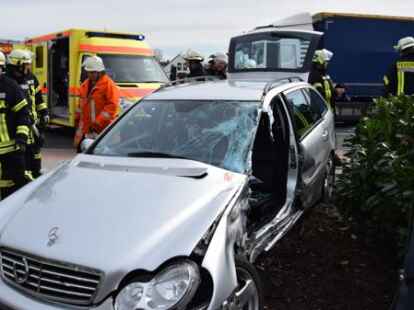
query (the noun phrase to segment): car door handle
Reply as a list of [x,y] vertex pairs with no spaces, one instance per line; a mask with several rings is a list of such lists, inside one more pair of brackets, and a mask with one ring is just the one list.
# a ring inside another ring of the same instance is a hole
[[329,133],[327,129],[324,129],[322,133],[322,136],[323,140],[326,140],[324,141],[328,140],[329,134]]

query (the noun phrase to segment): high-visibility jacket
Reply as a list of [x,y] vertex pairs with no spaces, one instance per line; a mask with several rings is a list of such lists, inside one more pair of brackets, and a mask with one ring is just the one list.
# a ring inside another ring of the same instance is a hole
[[84,136],[90,133],[99,133],[107,126],[118,116],[120,109],[120,92],[116,84],[106,75],[101,76],[94,86],[92,88],[91,81],[88,79],[83,82],[80,88],[80,105],[77,111],[76,119],[78,120],[78,127],[74,141],[75,146],[78,146]]
[[394,95],[401,95],[403,94],[410,95],[414,94],[414,53],[402,56],[394,63],[390,67],[388,71],[384,77],[384,86],[387,94]]
[[328,103],[335,112],[335,107],[334,88],[333,83],[329,75],[322,72],[318,70],[313,70],[310,74],[309,79],[309,83],[315,87]]
[[35,121],[36,123],[38,120],[40,115],[41,116],[48,115],[48,107],[46,102],[44,102],[43,97],[41,92],[41,88],[37,79],[36,76],[31,73],[30,74],[26,76],[25,80],[27,84],[30,97],[31,97],[31,114],[32,114]]
[[30,120],[27,101],[25,100],[24,95],[19,86],[15,81],[9,78],[4,75],[0,75],[0,155],[16,151],[16,140],[20,143],[26,143],[30,132],[29,128],[30,124]]
[[28,144],[31,145],[35,143],[35,136],[38,136],[39,134],[37,127],[39,120],[39,116],[49,115],[48,114],[47,104],[43,100],[43,99],[37,78],[31,73],[27,75],[23,76],[16,76],[10,68],[7,72],[7,76],[17,82],[23,92],[24,96],[27,101],[30,119],[30,132],[28,140]]

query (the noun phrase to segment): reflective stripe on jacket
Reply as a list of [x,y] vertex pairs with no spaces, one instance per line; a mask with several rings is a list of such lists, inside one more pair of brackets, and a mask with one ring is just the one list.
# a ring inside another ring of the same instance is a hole
[[392,64],[390,68],[383,78],[384,84],[385,89],[387,94],[394,95],[404,95],[402,94],[410,95],[414,94],[414,54],[409,54],[400,57],[396,62]]
[[3,75],[0,75],[0,154],[5,154],[16,150],[16,139],[21,143],[25,143],[27,142],[30,130],[29,129],[30,121],[27,102],[24,98],[24,96],[18,84],[13,80]]

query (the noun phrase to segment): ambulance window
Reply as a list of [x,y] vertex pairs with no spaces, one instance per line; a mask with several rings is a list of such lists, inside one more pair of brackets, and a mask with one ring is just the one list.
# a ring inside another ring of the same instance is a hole
[[43,46],[40,46],[36,47],[36,68],[42,68],[43,66]]

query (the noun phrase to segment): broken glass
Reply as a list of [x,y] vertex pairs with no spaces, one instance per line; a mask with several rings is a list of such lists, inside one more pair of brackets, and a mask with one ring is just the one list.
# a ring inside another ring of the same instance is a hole
[[132,109],[97,145],[93,153],[98,155],[127,156],[127,154],[140,152],[162,153],[203,162],[235,172],[244,173],[248,168],[248,158],[258,121],[259,102],[227,101],[200,101],[192,100],[170,101],[156,101],[144,100]]

